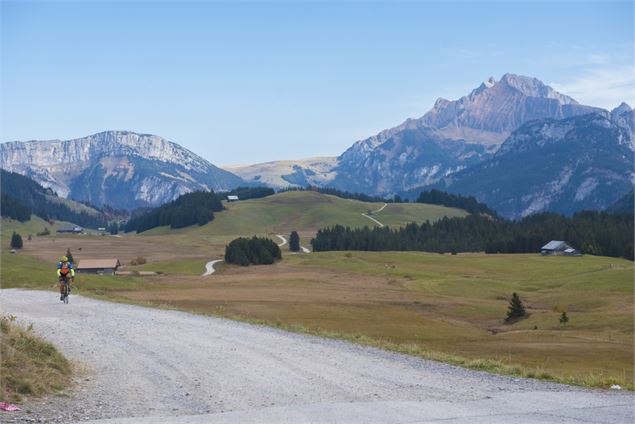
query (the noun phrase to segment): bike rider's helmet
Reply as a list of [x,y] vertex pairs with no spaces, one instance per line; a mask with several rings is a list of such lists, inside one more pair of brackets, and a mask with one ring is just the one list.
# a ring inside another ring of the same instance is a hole
[[60,259],[61,262],[66,262],[68,261],[68,257],[66,256],[62,256]]

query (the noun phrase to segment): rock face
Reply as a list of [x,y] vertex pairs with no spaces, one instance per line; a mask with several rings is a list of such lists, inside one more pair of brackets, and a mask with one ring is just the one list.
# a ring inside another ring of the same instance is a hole
[[511,74],[504,74],[500,81],[490,78],[469,94],[455,101],[438,99],[432,109],[419,119],[410,119],[398,126],[356,143],[338,158],[337,175],[333,183],[337,188],[381,194],[389,194],[414,187],[433,183],[453,173],[489,158],[512,131],[529,121],[546,118],[561,119],[593,112],[609,116],[605,110],[579,104],[573,99],[557,92],[537,79]]
[[585,209],[605,209],[633,188],[633,139],[632,132],[605,115],[596,113],[558,120],[546,119],[529,122],[513,132],[490,159],[441,180],[433,187],[452,192],[475,196],[504,216],[518,218],[546,210],[568,214]]
[[107,131],[78,139],[0,143],[1,168],[28,176],[45,187],[50,187],[61,196],[89,202],[98,206],[106,204],[115,208],[128,209],[145,206],[154,206],[172,200],[182,194],[195,190],[228,190],[244,183],[239,177],[220,169],[186,149],[159,136],[122,131]]

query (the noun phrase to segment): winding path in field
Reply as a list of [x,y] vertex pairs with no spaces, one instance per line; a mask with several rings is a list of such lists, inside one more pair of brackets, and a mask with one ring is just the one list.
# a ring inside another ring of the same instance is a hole
[[[360,214],[376,223],[381,227],[384,227],[384,224],[379,221],[373,217],[365,213]],[[380,208],[374,211],[371,212],[373,213],[378,213],[382,211],[388,204],[387,203],[383,203],[385,204]]]
[[275,236],[278,237],[281,241],[282,242],[277,245],[280,247],[281,247],[287,244],[288,241],[287,240],[284,236],[278,234],[278,235]]
[[[280,235],[276,235],[281,241],[281,243],[277,245],[280,247],[281,247],[287,244],[288,242],[286,238],[284,236]],[[308,248],[301,246],[300,247],[301,251],[304,253],[311,253],[311,249],[310,251]],[[296,252],[290,252],[293,253],[298,253]]]
[[221,262],[224,260],[220,259],[216,259],[218,260],[213,260],[209,262],[206,263],[205,267],[206,269],[202,276],[207,276],[211,275],[215,272],[214,265],[219,262]]
[[69,305],[60,304],[53,291],[0,290],[3,313],[15,315],[21,323],[33,323],[34,331],[57,345],[70,360],[86,369],[77,383],[64,397],[24,405],[23,411],[2,416],[4,422],[17,422],[21,419],[46,422],[135,423],[222,423],[227,424],[242,423],[448,423],[457,424],[480,423],[633,423],[633,392],[592,390],[527,379],[496,376],[340,341],[290,333],[275,329],[217,318],[169,310],[114,303],[73,295]]

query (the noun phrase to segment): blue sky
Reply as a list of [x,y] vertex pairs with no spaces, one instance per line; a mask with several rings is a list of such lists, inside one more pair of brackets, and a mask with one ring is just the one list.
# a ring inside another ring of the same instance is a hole
[[350,3],[85,2],[2,2],[2,141],[80,137],[108,129],[123,129],[161,135],[190,149],[218,165],[248,163],[339,154],[357,140],[425,113],[439,96],[455,100],[488,78],[510,72],[534,76],[586,104],[610,108],[622,101],[635,102],[633,67],[633,2],[478,2]]

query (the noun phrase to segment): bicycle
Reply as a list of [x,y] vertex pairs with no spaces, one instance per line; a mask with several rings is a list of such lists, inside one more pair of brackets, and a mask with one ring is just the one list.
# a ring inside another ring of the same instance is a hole
[[70,282],[68,277],[61,277],[59,281],[63,280],[63,285],[61,293],[62,295],[62,300],[64,304],[68,304],[69,302],[69,298],[71,291],[71,287]]

